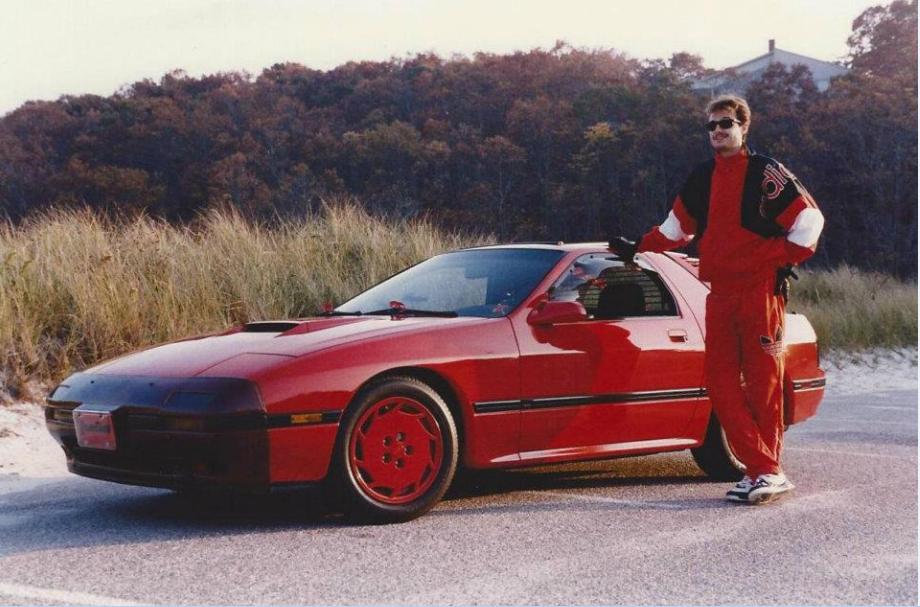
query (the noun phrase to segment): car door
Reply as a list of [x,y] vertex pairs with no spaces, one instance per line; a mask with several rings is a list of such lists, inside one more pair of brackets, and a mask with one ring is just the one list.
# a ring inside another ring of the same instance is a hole
[[578,301],[584,305],[589,319],[541,327],[527,325],[517,331],[521,357],[523,407],[522,411],[521,460],[543,462],[681,448],[695,443],[687,434],[688,423],[702,397],[704,336],[684,301],[671,290],[655,269],[644,261],[627,264],[606,251],[579,256],[549,291],[549,299]]

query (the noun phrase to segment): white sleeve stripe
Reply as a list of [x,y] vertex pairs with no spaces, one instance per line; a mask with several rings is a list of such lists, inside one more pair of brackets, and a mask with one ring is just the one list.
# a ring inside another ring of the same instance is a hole
[[825,221],[823,216],[817,208],[804,208],[797,216],[792,226],[787,234],[787,241],[806,248],[811,248],[815,246],[822,231]]
[[672,210],[669,213],[667,218],[659,227],[659,231],[669,240],[681,242],[691,239],[693,235],[689,235],[683,232],[680,222]]

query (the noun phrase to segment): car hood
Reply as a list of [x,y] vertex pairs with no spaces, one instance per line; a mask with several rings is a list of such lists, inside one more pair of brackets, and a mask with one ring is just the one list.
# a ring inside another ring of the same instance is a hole
[[281,358],[292,358],[350,342],[386,335],[428,330],[443,326],[455,326],[462,323],[470,324],[493,320],[477,317],[445,318],[415,317],[394,318],[375,316],[371,317],[340,317],[257,323],[235,328],[225,333],[194,338],[162,345],[126,355],[98,365],[86,372],[104,374],[170,377],[193,377],[220,363],[242,354],[273,356]]

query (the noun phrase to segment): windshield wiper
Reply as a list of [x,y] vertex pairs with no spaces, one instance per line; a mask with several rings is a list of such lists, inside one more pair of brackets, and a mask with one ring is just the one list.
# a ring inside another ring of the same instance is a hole
[[363,313],[366,315],[380,315],[403,316],[437,317],[450,318],[459,317],[456,311],[446,311],[426,310],[407,308],[392,307]]
[[332,310],[327,312],[323,312],[318,315],[322,316],[359,316],[363,314],[361,311],[340,311]]

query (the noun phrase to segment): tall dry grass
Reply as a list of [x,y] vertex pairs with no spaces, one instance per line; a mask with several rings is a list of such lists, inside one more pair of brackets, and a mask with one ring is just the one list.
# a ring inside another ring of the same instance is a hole
[[918,338],[918,292],[916,282],[901,282],[888,274],[862,271],[845,265],[830,271],[800,272],[800,280],[793,282],[788,309],[805,314],[813,326],[823,349],[856,350],[877,347],[916,347]]
[[482,243],[484,239],[442,232],[426,221],[400,222],[371,217],[354,204],[347,201],[326,205],[321,214],[301,220],[288,220],[269,226],[250,222],[231,210],[212,211],[190,226],[179,227],[148,217],[117,220],[86,210],[49,212],[20,225],[0,227],[0,378],[9,392],[18,393],[27,380],[54,380],[85,366],[139,347],[214,330],[247,320],[289,318],[315,314],[326,301],[339,303],[402,268],[441,251]]
[[[426,221],[400,222],[370,217],[355,204],[346,201],[328,205],[318,216],[266,225],[254,223],[229,210],[209,212],[192,225],[178,227],[147,217],[115,220],[87,210],[49,212],[17,227],[0,226],[0,391],[19,392],[27,380],[54,381],[74,370],[139,347],[214,330],[252,319],[290,318],[315,314],[325,301],[339,303],[402,268],[438,252],[483,243],[486,239],[442,232]],[[912,346],[917,344],[917,291],[914,283],[900,283],[891,277],[844,267],[828,272],[805,273],[794,286],[790,308],[808,315],[824,349]]]

